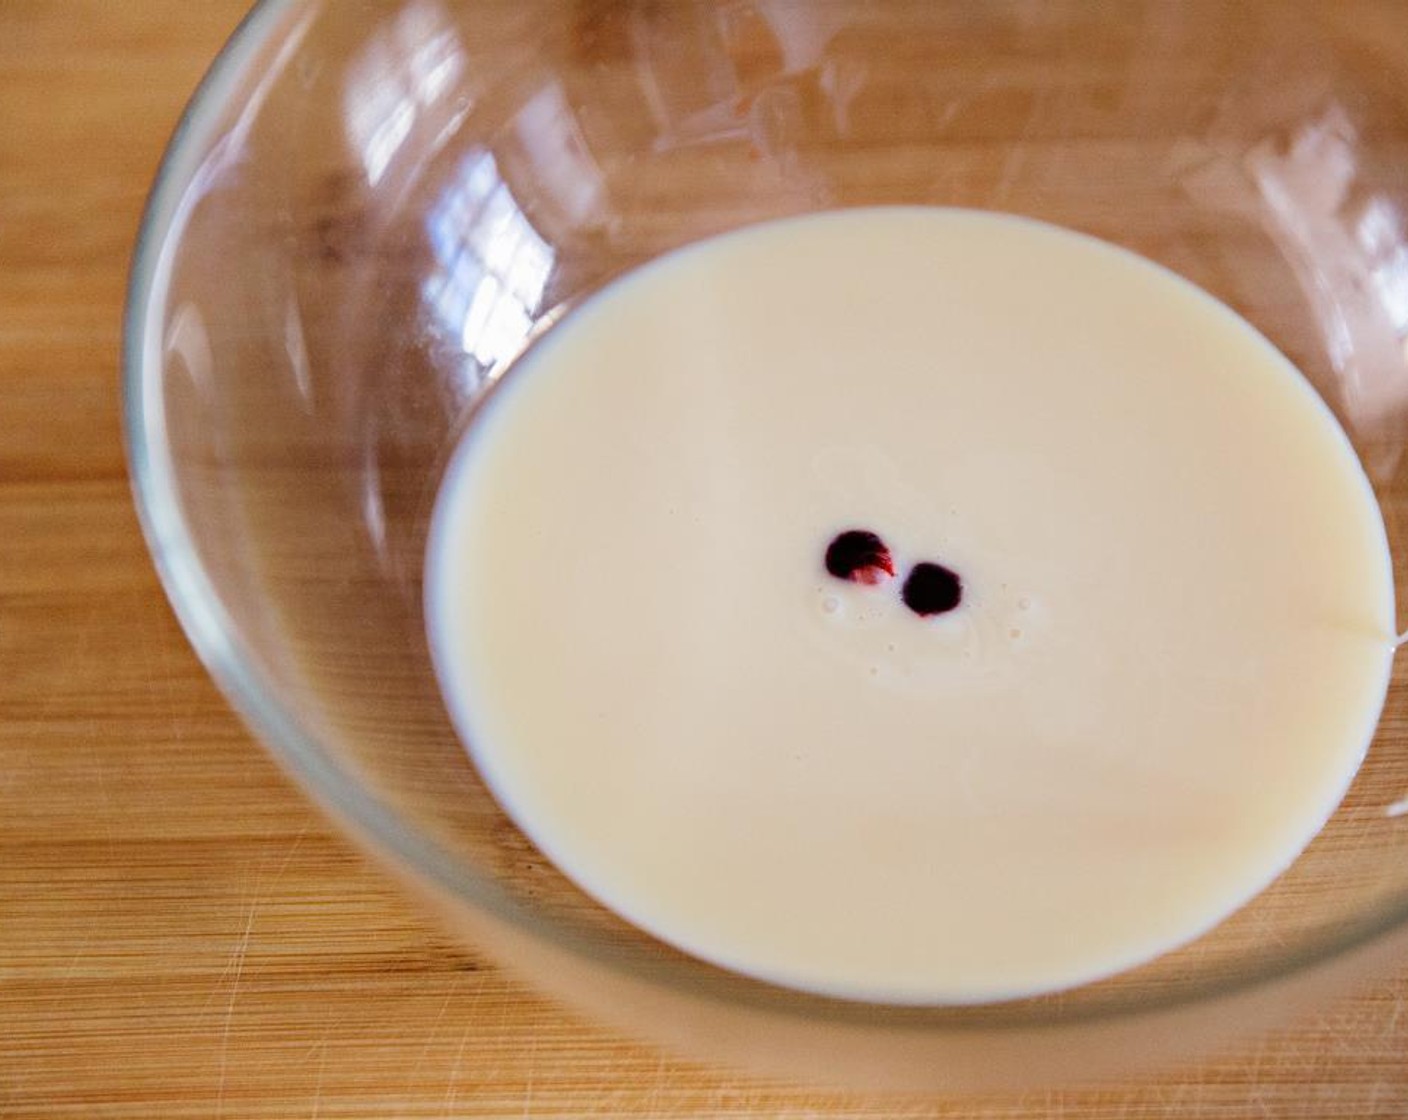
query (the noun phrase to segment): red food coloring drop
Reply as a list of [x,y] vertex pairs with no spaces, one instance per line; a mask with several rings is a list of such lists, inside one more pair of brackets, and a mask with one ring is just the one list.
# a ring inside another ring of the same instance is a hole
[[888,548],[879,536],[867,530],[852,529],[837,535],[826,550],[825,565],[828,572],[836,578],[869,585],[875,585],[895,575],[894,563]]
[[915,565],[906,579],[902,589],[902,600],[916,614],[926,617],[948,612],[956,608],[962,600],[963,588],[961,579],[957,574],[942,565],[929,562],[921,562]]

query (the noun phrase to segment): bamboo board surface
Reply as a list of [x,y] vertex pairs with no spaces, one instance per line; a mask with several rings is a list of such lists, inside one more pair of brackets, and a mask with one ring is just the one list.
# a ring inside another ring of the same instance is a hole
[[241,0],[6,0],[0,7],[0,1117],[940,1117],[1093,1120],[1408,1116],[1408,969],[1272,1039],[1152,1079],[1093,1091],[1056,1090],[967,1101],[883,1100],[755,1082],[675,1060],[576,1020],[451,941],[383,872],[356,854],[278,771],[226,706],[189,649],[159,589],[132,510],[119,433],[118,342],[125,273],[144,195],[169,132],[201,73],[243,12]]

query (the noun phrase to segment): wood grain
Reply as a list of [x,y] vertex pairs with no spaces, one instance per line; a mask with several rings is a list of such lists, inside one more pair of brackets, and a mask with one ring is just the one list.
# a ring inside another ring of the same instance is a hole
[[0,7],[0,797],[0,1116],[167,1117],[493,1116],[1150,1118],[1389,1117],[1408,1115],[1408,972],[1278,1037],[1196,1067],[1100,1091],[1055,1091],[972,1101],[874,1100],[746,1081],[677,1061],[572,1019],[448,940],[386,877],[353,852],[289,785],[230,713],[193,656],[160,593],[131,508],[120,443],[117,363],[123,280],[143,198],[165,140],[199,75],[242,13],[241,0],[6,0]]

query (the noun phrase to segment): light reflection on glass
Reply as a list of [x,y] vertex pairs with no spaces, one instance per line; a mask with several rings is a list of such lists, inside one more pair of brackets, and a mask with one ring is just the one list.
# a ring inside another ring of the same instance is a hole
[[639,4],[631,9],[629,30],[641,91],[657,129],[656,149],[663,150],[690,145],[757,140],[755,123],[749,115],[756,98],[784,77],[816,69],[830,37],[844,24],[844,15],[821,5],[800,5],[790,2],[737,3],[726,6],[695,0],[661,9]]
[[1373,285],[1397,332],[1401,343],[1408,343],[1408,246],[1405,242],[1405,232],[1403,218],[1391,201],[1382,197],[1374,197],[1366,204],[1358,222],[1358,238],[1369,259]]
[[603,207],[605,189],[603,173],[592,156],[580,129],[576,116],[561,86],[555,83],[540,89],[518,112],[514,126],[516,145],[528,162],[541,190],[549,197],[560,221],[579,226],[593,224]]
[[424,296],[443,329],[453,337],[478,368],[470,375],[479,382],[492,368],[516,355],[526,340],[554,262],[554,252],[531,225],[501,177],[493,154],[481,150],[465,157],[451,183],[426,218],[427,237],[438,265],[424,287]]
[[630,15],[630,39],[638,61],[637,78],[658,131],[657,150],[747,135],[746,123],[732,111],[743,90],[728,51],[717,16],[705,4],[693,3],[660,10],[634,5]]
[[1240,213],[1263,228],[1283,253],[1313,314],[1335,375],[1334,400],[1357,438],[1371,478],[1381,481],[1395,472],[1402,451],[1400,434],[1408,408],[1408,253],[1402,214],[1390,198],[1362,192],[1358,129],[1342,105],[1329,101],[1290,128],[1266,136],[1246,151],[1188,144],[1179,154],[1184,189],[1201,202]]
[[286,353],[298,392],[305,405],[311,404],[313,397],[313,383],[301,310],[296,295],[290,292],[285,309],[284,340]]
[[381,473],[376,446],[369,444],[364,453],[361,477],[361,525],[366,531],[374,551],[384,565],[389,561],[386,507],[383,494]]
[[681,0],[669,5],[634,4],[629,7],[627,35],[642,103],[654,126],[652,145],[655,152],[746,145],[760,175],[778,175],[810,202],[825,202],[831,195],[831,185],[808,158],[808,150],[829,131],[834,136],[849,128],[851,104],[870,78],[866,63],[838,42],[852,19],[847,7],[787,0],[739,0],[725,5],[704,0]]
[[1359,178],[1358,132],[1344,108],[1333,104],[1297,128],[1287,146],[1266,139],[1248,154],[1247,167],[1267,209],[1269,230],[1291,258],[1305,294],[1318,319],[1340,382],[1341,404],[1352,426],[1375,445],[1366,449],[1370,476],[1382,479],[1395,471],[1401,452],[1396,433],[1408,404],[1408,379],[1403,342],[1408,316],[1408,266],[1400,217],[1389,199],[1377,195],[1361,201],[1354,191]]
[[464,53],[457,35],[442,7],[431,0],[417,0],[402,11],[391,25],[371,40],[364,54],[351,67],[343,98],[345,126],[352,149],[359,154],[369,185],[376,186],[410,134],[420,111],[439,100],[455,83],[464,70]]

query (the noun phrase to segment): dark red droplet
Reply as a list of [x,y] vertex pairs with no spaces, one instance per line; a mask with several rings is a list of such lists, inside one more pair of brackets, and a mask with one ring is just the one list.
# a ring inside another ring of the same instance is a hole
[[836,578],[872,585],[895,575],[894,563],[888,548],[878,535],[867,530],[853,529],[837,535],[826,550],[825,565],[828,572]]
[[915,565],[906,579],[902,589],[902,600],[915,613],[925,617],[945,613],[956,608],[962,600],[963,588],[961,579],[957,574],[942,565],[929,562],[921,562]]

